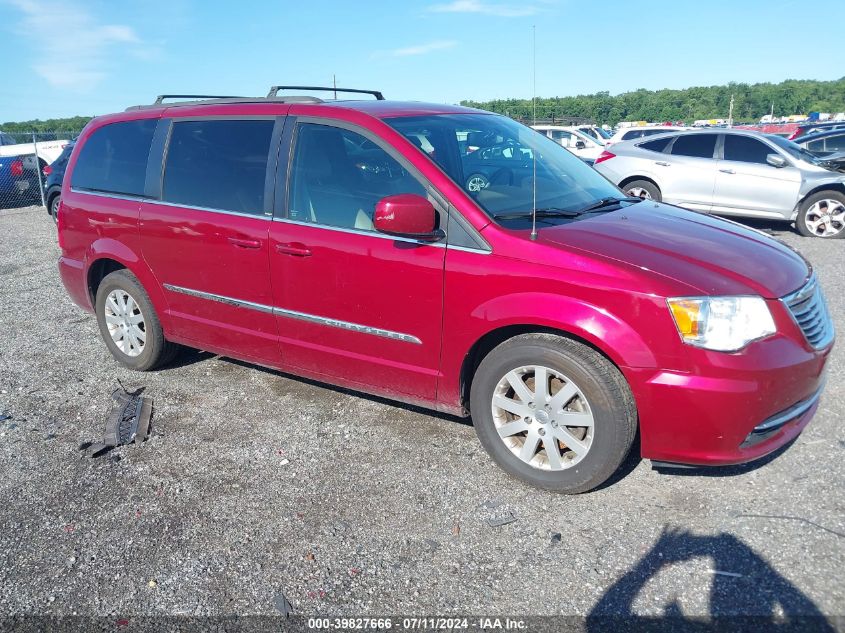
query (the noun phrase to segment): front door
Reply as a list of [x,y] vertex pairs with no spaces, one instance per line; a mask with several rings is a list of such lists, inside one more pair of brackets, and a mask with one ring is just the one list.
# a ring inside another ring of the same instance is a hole
[[714,193],[713,213],[734,213],[742,215],[783,216],[786,220],[790,217],[798,199],[801,182],[801,171],[789,162],[783,168],[768,164],[767,159],[768,154],[781,154],[759,139],[739,134],[724,134],[723,160],[719,160]]
[[140,228],[142,253],[165,291],[174,335],[198,347],[231,353],[257,361],[278,364],[280,354],[275,319],[273,315],[269,268],[269,228],[272,217],[272,202],[264,192],[272,190],[272,169],[268,178],[268,162],[275,167],[274,129],[277,123],[274,117],[252,119],[176,120],[172,123],[162,181],[161,201],[141,203]]
[[273,223],[270,232],[270,264],[284,364],[304,373],[366,390],[423,400],[435,398],[439,363],[445,247],[442,243],[428,244],[376,233],[372,221],[375,204],[384,196],[402,193],[428,194],[425,187],[397,156],[363,131],[316,121],[298,123],[293,135],[286,212]]

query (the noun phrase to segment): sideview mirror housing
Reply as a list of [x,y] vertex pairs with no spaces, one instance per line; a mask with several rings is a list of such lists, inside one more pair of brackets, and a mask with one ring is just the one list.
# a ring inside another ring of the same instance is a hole
[[373,223],[376,230],[384,234],[429,242],[441,240],[445,235],[444,231],[436,227],[436,212],[431,202],[424,197],[416,194],[398,194],[384,197],[376,204]]
[[771,153],[767,155],[766,160],[768,164],[777,168],[781,168],[786,166],[787,162],[785,158],[779,154],[775,153]]
[[578,140],[575,145],[576,149],[585,149],[586,147],[586,143],[582,140]]

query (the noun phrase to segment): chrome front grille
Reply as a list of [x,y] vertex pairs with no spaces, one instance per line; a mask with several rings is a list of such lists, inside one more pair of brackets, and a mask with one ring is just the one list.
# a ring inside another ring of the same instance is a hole
[[814,275],[802,288],[782,299],[807,340],[814,349],[821,349],[827,346],[834,338],[834,329],[824,295]]

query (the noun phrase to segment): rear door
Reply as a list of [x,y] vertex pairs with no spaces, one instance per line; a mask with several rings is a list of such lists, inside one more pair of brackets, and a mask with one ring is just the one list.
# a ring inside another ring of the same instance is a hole
[[783,155],[761,140],[746,135],[725,133],[722,153],[724,158],[719,161],[713,203],[713,212],[744,215],[779,216],[789,218],[797,202],[801,181],[801,172],[786,155],[787,165],[781,168],[767,164],[767,155],[772,154]]
[[141,203],[140,229],[143,254],[165,292],[175,336],[196,346],[273,364],[279,361],[278,335],[272,309],[273,300],[269,272],[269,227],[272,218],[273,178],[283,120],[273,116],[236,118],[224,117],[163,120],[152,150],[163,155],[163,173],[148,174],[148,181],[159,177],[158,200]]
[[717,162],[714,157],[716,145],[717,134],[679,134],[667,149],[665,156],[654,161],[654,170],[665,202],[699,210],[710,210],[716,178]]
[[401,395],[406,398],[431,401],[435,398],[439,367],[445,243],[426,243],[384,235],[373,230],[372,218],[376,202],[387,195],[415,193],[433,199],[418,173],[395,151],[366,130],[331,120],[301,118],[291,130],[290,170],[280,167],[278,190],[282,190],[287,179],[287,200],[277,207],[279,215],[271,226],[270,264],[284,363],[299,372],[373,392]]

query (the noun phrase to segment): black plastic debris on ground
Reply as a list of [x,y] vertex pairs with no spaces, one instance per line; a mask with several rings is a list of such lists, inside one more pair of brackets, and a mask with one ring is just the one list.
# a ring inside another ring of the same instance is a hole
[[130,393],[125,390],[121,384],[121,388],[115,390],[112,395],[117,404],[110,414],[106,424],[103,439],[98,442],[85,442],[80,447],[86,455],[94,458],[108,453],[112,448],[133,443],[138,444],[146,440],[149,436],[152,411],[152,397],[141,395],[143,388]]

